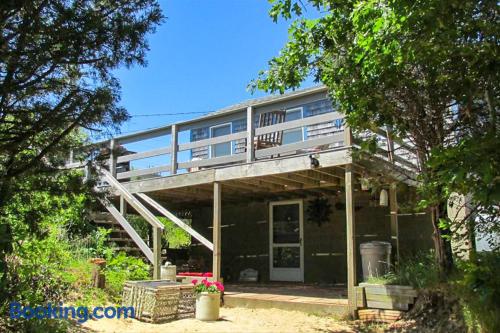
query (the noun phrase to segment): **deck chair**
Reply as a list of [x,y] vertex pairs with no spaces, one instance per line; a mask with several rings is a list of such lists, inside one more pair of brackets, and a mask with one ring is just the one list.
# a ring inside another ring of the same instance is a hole
[[[260,135],[256,137],[254,144],[256,150],[260,149],[273,147],[282,145],[283,134],[283,130]],[[285,122],[285,117],[286,111],[272,111],[260,114],[259,117],[259,122],[258,126],[259,128],[273,125]]]

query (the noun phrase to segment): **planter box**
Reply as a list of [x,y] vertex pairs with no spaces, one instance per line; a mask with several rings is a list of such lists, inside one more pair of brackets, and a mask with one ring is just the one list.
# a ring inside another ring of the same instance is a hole
[[[358,306],[370,308],[407,311],[412,303],[413,304],[417,295],[417,291],[410,286],[390,285],[360,283],[358,290]],[[363,296],[359,296],[360,288]]]

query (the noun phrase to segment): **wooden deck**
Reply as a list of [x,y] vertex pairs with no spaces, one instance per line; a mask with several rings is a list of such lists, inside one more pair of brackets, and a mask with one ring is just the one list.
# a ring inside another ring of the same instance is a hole
[[301,311],[313,314],[342,316],[348,314],[348,308],[347,291],[345,288],[298,284],[273,284],[232,284],[226,285],[226,291],[224,295],[224,306],[233,307],[258,308],[275,308],[285,310]]

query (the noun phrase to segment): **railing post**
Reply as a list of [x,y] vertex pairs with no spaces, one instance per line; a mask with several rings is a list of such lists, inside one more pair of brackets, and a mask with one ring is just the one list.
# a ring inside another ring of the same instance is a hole
[[178,140],[178,129],[176,124],[171,125],[171,174],[176,174],[177,172],[177,160]]
[[349,126],[345,125],[344,126],[344,146],[350,147],[351,146],[352,146],[353,137],[352,136],[352,132]]
[[72,164],[74,161],[74,151],[72,148],[69,153],[69,164]]
[[247,129],[246,148],[246,152],[247,162],[251,162],[255,160],[254,140],[255,130],[255,125],[253,115],[253,110],[252,106],[248,106],[247,109]]
[[111,139],[109,149],[110,149],[109,162],[109,170],[112,176],[116,178],[116,173],[117,157],[115,153],[115,140],[113,139]]
[[162,231],[161,229],[157,227],[153,227],[153,279],[156,280],[160,280],[161,278],[161,247]]

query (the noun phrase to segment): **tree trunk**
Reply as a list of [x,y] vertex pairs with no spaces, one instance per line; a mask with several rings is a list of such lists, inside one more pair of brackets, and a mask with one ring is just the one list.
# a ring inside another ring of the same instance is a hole
[[441,280],[445,280],[447,278],[453,267],[453,263],[451,243],[450,238],[450,232],[449,228],[440,228],[440,219],[446,219],[446,203],[439,203],[441,204],[431,207],[431,214],[434,233],[433,234],[433,238],[435,250],[435,254],[440,274]]

